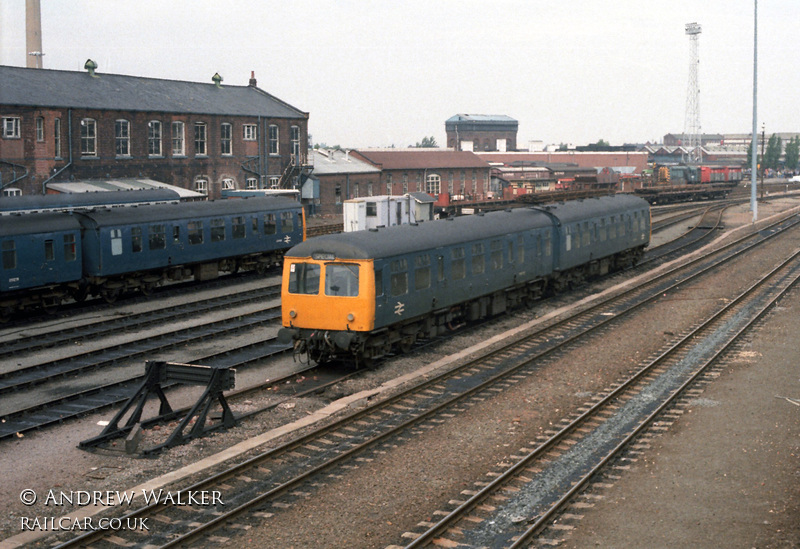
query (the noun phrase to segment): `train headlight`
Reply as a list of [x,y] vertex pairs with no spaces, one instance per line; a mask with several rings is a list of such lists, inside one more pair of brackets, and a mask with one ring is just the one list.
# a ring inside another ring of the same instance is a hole
[[295,310],[290,310],[289,312],[289,316],[292,318],[296,318],[297,314]]
[[349,322],[353,322],[355,318],[354,314],[350,313],[347,316],[348,323]]

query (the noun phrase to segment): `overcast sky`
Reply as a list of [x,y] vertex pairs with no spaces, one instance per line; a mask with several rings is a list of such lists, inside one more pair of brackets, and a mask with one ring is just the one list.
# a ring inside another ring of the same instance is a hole
[[[100,72],[208,83],[217,71],[228,85],[246,85],[253,70],[260,88],[310,114],[309,129],[313,142],[346,147],[409,146],[430,135],[445,146],[444,120],[458,113],[507,115],[519,121],[518,143],[521,148],[530,140],[558,143],[588,144],[603,138],[614,146],[628,142],[660,142],[664,134],[683,132],[689,73],[690,43],[684,24],[697,21],[702,27],[699,43],[700,119],[703,133],[748,133],[752,130],[753,0],[445,0],[364,1],[214,0],[41,0],[44,68],[81,71],[88,57],[98,62]],[[762,0],[759,5],[758,127],[765,123],[767,132],[800,132],[800,0]],[[0,0],[0,64],[25,66],[24,0]]]

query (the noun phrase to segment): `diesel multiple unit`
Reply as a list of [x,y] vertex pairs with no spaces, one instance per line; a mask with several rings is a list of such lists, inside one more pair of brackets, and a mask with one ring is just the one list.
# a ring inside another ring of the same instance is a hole
[[629,194],[567,202],[545,207],[528,207],[450,219],[318,237],[299,244],[285,253],[282,288],[282,327],[278,338],[294,344],[295,352],[320,363],[336,357],[353,357],[362,362],[383,356],[395,348],[404,352],[420,337],[434,336],[462,323],[500,314],[510,308],[533,301],[548,291],[558,291],[594,276],[637,263],[650,240],[650,215],[647,201]]
[[197,279],[215,278],[222,271],[252,268],[262,272],[268,267],[279,263],[284,251],[304,240],[303,207],[295,200],[277,197],[147,205],[61,212],[28,213],[4,216],[0,225],[0,317],[7,317],[16,310],[39,306],[47,309],[56,307],[66,297],[82,300],[91,294],[101,296],[111,303],[124,290],[138,289],[146,293],[167,280],[179,280],[193,276]]

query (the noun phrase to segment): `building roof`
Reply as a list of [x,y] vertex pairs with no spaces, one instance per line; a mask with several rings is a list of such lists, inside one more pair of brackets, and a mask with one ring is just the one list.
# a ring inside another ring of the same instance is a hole
[[312,177],[322,175],[349,174],[380,173],[380,169],[351,155],[346,151],[330,149],[320,150],[313,150],[313,159],[314,169],[312,173]]
[[129,191],[167,189],[173,192],[182,199],[205,199],[206,195],[180,187],[145,178],[119,178],[117,179],[89,180],[65,182],[53,182],[47,183],[47,190],[62,193],[93,193],[105,191]]
[[160,79],[121,75],[97,73],[94,77],[87,72],[35,69],[7,66],[0,66],[0,103],[8,105],[40,107],[98,109],[102,110],[159,112],[240,116],[262,116],[272,118],[307,118],[307,114],[254,86],[234,86]]
[[383,149],[379,150],[359,149],[354,152],[373,164],[384,170],[423,169],[484,169],[489,168],[488,164],[474,153],[467,151],[454,151],[450,149],[436,149],[417,148],[413,149]]
[[457,114],[446,120],[446,122],[486,122],[490,123],[503,122],[517,124],[518,121],[506,115],[494,115],[472,114]]

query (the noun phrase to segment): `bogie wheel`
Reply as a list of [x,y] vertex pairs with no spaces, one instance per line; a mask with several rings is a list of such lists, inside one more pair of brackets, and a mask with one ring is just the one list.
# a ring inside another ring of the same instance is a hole
[[115,303],[121,293],[121,289],[103,289],[100,293],[101,297],[108,303],[110,304]]

